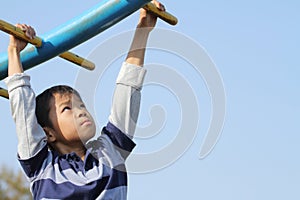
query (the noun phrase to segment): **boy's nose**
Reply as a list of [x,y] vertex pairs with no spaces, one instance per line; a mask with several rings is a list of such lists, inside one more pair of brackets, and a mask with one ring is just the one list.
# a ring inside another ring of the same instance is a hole
[[77,109],[77,113],[75,114],[79,117],[83,117],[88,115],[87,114],[85,110],[83,109]]
[[85,111],[80,111],[78,117],[83,117],[87,115]]

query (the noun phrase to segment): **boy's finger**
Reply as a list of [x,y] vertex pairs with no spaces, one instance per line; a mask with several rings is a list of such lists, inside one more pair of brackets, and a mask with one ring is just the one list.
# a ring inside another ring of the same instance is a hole
[[22,29],[25,33],[25,34],[28,38],[33,39],[35,35],[35,33],[34,29],[30,26],[26,24],[22,24],[23,29]]
[[25,32],[27,33],[25,33],[28,38],[33,39],[32,35],[27,31]]
[[36,33],[34,29],[32,27],[32,31],[34,38],[36,35]]
[[166,11],[165,6],[163,4],[159,3],[159,5],[158,9],[160,9],[162,11]]
[[161,3],[157,1],[152,1],[153,4],[154,2],[154,4],[158,9],[162,11],[166,11],[165,6]]
[[28,33],[31,39],[33,39],[35,37],[35,33],[36,34],[34,29],[30,26],[29,25]]
[[28,29],[25,31],[25,35],[29,38],[32,39],[32,34],[30,29]]
[[23,31],[25,32],[26,31],[26,27],[24,25],[17,23],[19,24],[14,25],[19,28]]

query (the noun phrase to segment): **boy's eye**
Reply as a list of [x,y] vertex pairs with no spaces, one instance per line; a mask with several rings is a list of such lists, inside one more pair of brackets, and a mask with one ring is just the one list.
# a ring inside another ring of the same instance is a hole
[[85,104],[81,104],[80,106],[81,108],[85,108]]
[[65,106],[62,111],[63,112],[67,110],[71,110],[72,109],[68,106]]

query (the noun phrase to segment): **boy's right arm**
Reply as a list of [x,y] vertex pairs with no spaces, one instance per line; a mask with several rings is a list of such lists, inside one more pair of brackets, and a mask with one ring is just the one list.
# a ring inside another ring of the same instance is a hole
[[22,73],[18,73],[8,77],[5,80],[8,88],[11,107],[12,116],[14,120],[16,125],[16,129],[18,140],[18,155],[20,160],[26,160],[34,156],[42,149],[47,145],[46,140],[46,136],[41,126],[37,122],[35,111],[35,95],[30,85],[30,77]]
[[[16,128],[18,139],[18,154],[19,158],[23,160],[28,159],[37,154],[40,150],[46,146],[46,137],[44,132],[37,122],[35,114],[35,95],[30,85],[30,77],[24,74],[23,75],[23,71],[22,64],[20,60],[20,53],[25,47],[27,43],[16,38],[10,35],[10,43],[8,47],[8,75],[10,76],[5,79],[8,88],[11,106],[12,115],[14,120],[16,124]],[[35,31],[30,26],[17,24],[17,26],[22,29],[29,38],[35,37]]]

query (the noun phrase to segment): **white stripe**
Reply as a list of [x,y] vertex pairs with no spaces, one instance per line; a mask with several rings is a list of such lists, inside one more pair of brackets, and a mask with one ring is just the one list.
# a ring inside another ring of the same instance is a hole
[[84,174],[80,171],[76,173],[75,171],[71,169],[67,169],[62,171],[59,170],[59,166],[58,163],[54,164],[54,168],[50,162],[47,167],[38,175],[32,184],[36,181],[37,181],[45,179],[49,179],[53,180],[56,184],[60,184],[62,183],[69,182],[73,184],[78,186],[82,186],[92,182],[100,179],[105,176],[109,175],[106,169],[101,166],[103,165],[95,166],[92,169],[88,170],[86,174]]

